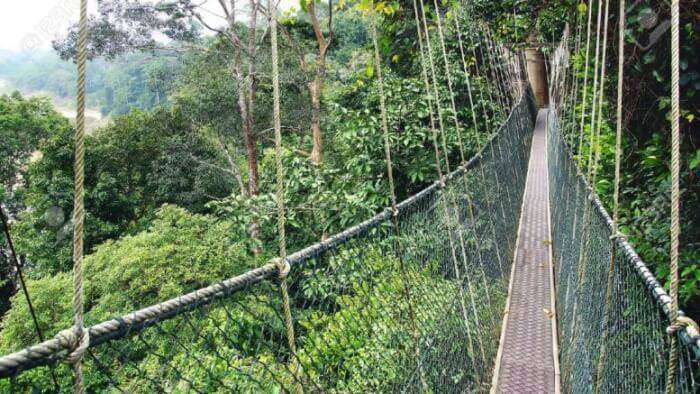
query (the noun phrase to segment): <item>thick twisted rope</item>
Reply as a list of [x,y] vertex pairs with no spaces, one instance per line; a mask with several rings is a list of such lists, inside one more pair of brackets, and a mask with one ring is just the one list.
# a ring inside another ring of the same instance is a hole
[[[91,348],[107,341],[118,338],[138,332],[165,319],[178,315],[195,308],[249,287],[279,272],[279,268],[272,262],[261,267],[212,285],[130,313],[117,318],[106,321],[89,328]],[[60,332],[56,337],[14,353],[0,357],[0,377],[7,377],[37,365],[43,365],[61,359],[63,355],[72,351],[72,347],[77,338],[73,330],[69,329]]]
[[400,239],[400,229],[398,223],[398,211],[393,172],[393,167],[391,157],[391,147],[386,109],[386,104],[383,81],[381,62],[377,34],[377,26],[375,11],[374,1],[370,0],[370,16],[372,40],[374,49],[374,61],[379,91],[380,103],[381,122],[384,138],[385,157],[389,187],[391,196],[392,222],[396,240],[395,240],[398,258],[403,276],[404,291],[404,295],[406,299],[414,343],[414,348],[421,384],[424,391],[429,393],[429,389],[423,368],[420,348],[420,334],[419,329],[416,323],[415,314],[412,303],[412,297],[402,254]]
[[268,0],[272,72],[273,98],[273,124],[275,136],[276,193],[278,212],[278,240],[280,258],[273,260],[278,269],[279,287],[283,305],[283,309],[287,340],[292,355],[291,360],[291,370],[296,381],[295,389],[298,394],[304,391],[301,384],[299,362],[297,356],[295,333],[286,279],[291,267],[287,259],[286,243],[285,214],[284,189],[285,173],[282,158],[282,139],[281,132],[280,99],[277,30],[277,4],[275,0]]
[[75,339],[70,343],[72,350],[64,359],[73,365],[75,376],[74,391],[79,394],[84,392],[83,372],[81,360],[84,353],[89,346],[89,333],[84,329],[83,306],[83,238],[85,213],[84,208],[84,147],[85,125],[86,75],[87,49],[87,0],[81,0],[78,42],[77,69],[77,109],[75,139],[74,179],[75,185],[73,220],[74,224],[73,243],[73,271],[74,293],[73,302],[74,324],[73,330],[75,334],[68,337]]
[[[269,263],[243,274],[171,299],[124,315],[120,317],[102,322],[89,328],[91,349],[105,342],[137,333],[157,323],[210,303],[250,287],[280,273],[280,268],[274,263]],[[37,365],[46,365],[61,359],[63,355],[71,350],[64,334],[16,352],[0,357],[0,378],[11,376]],[[347,240],[358,236],[388,220],[392,214],[389,210],[385,210],[366,220],[335,235],[289,255],[287,261],[291,265],[302,262],[325,251],[336,247]],[[397,208],[399,213],[409,211],[434,193],[441,186],[438,181],[398,204]],[[452,182],[466,171],[472,169],[480,163],[485,153],[483,149],[465,165],[444,176],[445,183]],[[506,130],[503,125],[491,139],[497,138]],[[521,98],[518,108],[525,106],[525,98]],[[653,277],[647,269],[642,276]],[[657,286],[665,298],[665,291]],[[509,118],[519,113],[514,110]]]
[[618,242],[619,200],[620,178],[620,172],[622,149],[622,112],[623,90],[624,68],[624,40],[626,23],[625,20],[625,0],[620,0],[619,7],[618,46],[618,64],[617,87],[616,110],[616,130],[615,159],[613,204],[611,250],[608,274],[607,276],[603,328],[600,353],[596,375],[596,385],[595,389],[596,393],[600,392],[603,381],[605,364],[607,353],[608,325],[610,320],[610,312],[612,305],[612,291]]
[[[678,309],[678,286],[679,278],[678,269],[680,222],[679,218],[680,198],[679,184],[680,168],[680,140],[679,119],[680,115],[679,68],[679,0],[672,0],[671,9],[671,130],[672,143],[671,152],[671,225],[670,234],[671,239],[670,252],[670,279],[669,294],[671,298],[670,309],[671,324],[676,324],[679,316]],[[678,349],[677,336],[672,334],[670,338],[670,349],[666,393],[675,393],[676,376],[678,360]]]

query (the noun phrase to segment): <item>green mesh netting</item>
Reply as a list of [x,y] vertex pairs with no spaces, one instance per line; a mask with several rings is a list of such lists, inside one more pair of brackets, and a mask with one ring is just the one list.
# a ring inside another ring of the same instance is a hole
[[[296,335],[297,354],[289,353],[275,267],[268,265],[219,285],[172,301],[175,307],[159,306],[147,313],[139,312],[91,327],[91,347],[84,360],[85,384],[90,392],[276,392],[297,390],[327,392],[373,392],[420,391],[424,383],[436,392],[488,391],[500,330],[524,184],[535,109],[530,95],[526,95],[515,107],[497,134],[468,165],[449,175],[444,190],[436,183],[400,204],[398,217],[401,234],[398,244],[392,230],[389,210],[328,240],[289,256],[291,271],[287,278]],[[64,391],[72,385],[72,373],[67,365],[54,362],[66,348],[57,345],[57,350],[41,352],[38,347],[20,352],[29,359],[11,368],[0,365],[1,391],[53,391],[50,367]]]
[[[604,326],[606,288],[611,256],[611,219],[596,196],[591,198],[586,180],[579,174],[566,143],[558,130],[555,111],[550,111],[548,141],[551,216],[556,278],[556,294],[562,392],[592,392],[596,384],[598,364],[602,346],[607,347],[600,392],[645,393],[665,391],[669,354],[669,338],[665,329],[670,323],[664,307],[670,300],[659,284],[627,242],[619,241],[614,265],[611,307],[607,327]],[[679,392],[697,392],[700,387],[697,383],[699,348],[680,332],[680,361],[677,382]],[[608,332],[605,344],[603,331],[607,328]]]

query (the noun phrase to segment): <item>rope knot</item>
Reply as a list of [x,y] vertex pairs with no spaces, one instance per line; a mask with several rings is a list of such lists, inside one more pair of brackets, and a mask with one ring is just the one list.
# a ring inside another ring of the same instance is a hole
[[69,349],[69,352],[63,359],[66,363],[73,364],[77,363],[83,358],[84,354],[88,349],[90,344],[90,336],[88,330],[84,328],[80,329],[75,326],[61,331],[54,337],[57,339]]
[[616,231],[616,232],[610,235],[609,239],[612,241],[619,239],[620,240],[627,240],[626,235],[618,231]]
[[291,267],[287,259],[280,258],[278,257],[279,258],[275,258],[271,261],[274,263],[278,270],[278,278],[281,280],[285,280],[289,273],[291,269]]
[[686,316],[678,316],[675,320],[671,325],[667,327],[666,331],[668,335],[674,335],[679,331],[684,328],[687,330],[688,334],[691,338],[697,337],[700,330],[699,329],[697,323],[693,320]]
[[393,208],[392,206],[391,210],[392,214],[393,217],[397,217],[399,216],[399,212],[397,208]]

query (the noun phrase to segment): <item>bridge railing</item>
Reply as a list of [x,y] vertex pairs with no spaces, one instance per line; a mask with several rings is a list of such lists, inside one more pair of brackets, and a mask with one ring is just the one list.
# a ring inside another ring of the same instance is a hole
[[[587,392],[600,383],[601,392],[661,392],[665,390],[670,336],[665,332],[670,323],[668,311],[669,296],[626,239],[612,236],[612,220],[599,198],[581,173],[568,145],[559,130],[556,111],[550,111],[548,126],[548,147],[553,243],[556,279],[556,297],[559,335],[562,392]],[[700,353],[700,336],[691,330],[681,329],[677,334],[681,344],[679,357],[680,363],[677,379],[679,392],[697,392],[700,387],[698,381]],[[617,243],[617,252],[611,268],[612,241]],[[612,287],[607,290],[608,276],[612,268]]]
[[[330,238],[288,256],[291,269],[286,279],[290,294],[296,352],[290,351],[279,292],[277,266],[271,263],[232,278],[152,306],[89,327],[90,347],[83,361],[87,391],[165,392],[234,390],[247,392],[312,391],[383,391],[410,390],[426,384],[441,391],[461,391],[488,388],[505,296],[527,166],[527,156],[534,119],[534,107],[530,93],[518,102],[500,128],[476,156],[448,175],[445,186],[437,182],[398,205],[401,236],[397,239],[390,230],[391,212],[387,210]],[[69,367],[61,361],[72,347],[60,336],[0,358],[0,391],[50,391],[69,388],[73,379]]]

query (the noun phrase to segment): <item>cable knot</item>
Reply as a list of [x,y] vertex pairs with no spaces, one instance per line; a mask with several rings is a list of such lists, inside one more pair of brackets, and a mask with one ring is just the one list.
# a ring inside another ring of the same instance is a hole
[[272,260],[273,264],[277,267],[278,273],[278,278],[281,280],[285,280],[289,273],[291,269],[289,262],[285,259],[279,257]]
[[67,363],[74,364],[80,361],[90,346],[90,336],[88,330],[84,328],[80,329],[74,326],[72,327],[61,331],[54,337],[63,345],[69,349],[69,353],[62,359]]
[[700,331],[696,322],[690,318],[686,316],[678,316],[673,323],[666,328],[667,335],[673,335],[682,329],[685,328],[690,338],[694,338],[698,336]]

